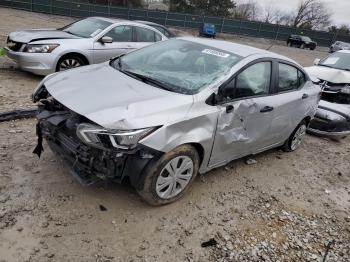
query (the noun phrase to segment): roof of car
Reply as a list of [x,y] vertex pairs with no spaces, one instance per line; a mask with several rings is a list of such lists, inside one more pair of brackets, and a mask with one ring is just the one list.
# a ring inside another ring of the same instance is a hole
[[336,52],[343,53],[350,54],[350,50],[340,50]]
[[283,59],[290,61],[292,61],[292,60],[288,58],[269,51],[267,50],[257,48],[249,46],[221,40],[216,40],[203,38],[193,37],[182,37],[178,39],[181,39],[189,41],[190,41],[209,46],[211,46],[218,49],[240,55],[240,56],[245,57],[255,54],[267,55],[270,56]]
[[108,22],[112,23],[116,23],[124,21],[126,21],[125,19],[121,19],[111,18],[102,17],[94,16],[96,17],[91,17],[89,18],[94,18],[102,20]]
[[133,21],[136,22],[149,25],[154,25],[164,27],[164,26],[153,22],[141,20],[137,20]]

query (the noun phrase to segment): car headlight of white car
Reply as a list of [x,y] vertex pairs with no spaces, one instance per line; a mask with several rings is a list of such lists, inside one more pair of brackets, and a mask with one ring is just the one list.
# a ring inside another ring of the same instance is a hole
[[136,147],[138,142],[142,139],[154,132],[158,127],[147,128],[134,130],[108,130],[92,124],[82,123],[77,128],[76,132],[81,141],[96,148],[106,149],[112,147],[122,149],[132,149]]
[[343,87],[340,92],[344,94],[349,94],[350,96],[350,86],[348,85],[344,87]]
[[56,48],[60,45],[58,44],[27,44],[24,49],[23,52],[32,53],[50,53]]

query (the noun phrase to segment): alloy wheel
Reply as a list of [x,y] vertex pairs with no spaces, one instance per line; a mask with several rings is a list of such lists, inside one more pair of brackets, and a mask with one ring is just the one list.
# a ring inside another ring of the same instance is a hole
[[59,71],[64,71],[69,69],[76,68],[82,66],[81,62],[78,60],[74,58],[66,58],[68,59],[64,59],[59,65]]
[[293,151],[297,149],[302,142],[306,133],[306,127],[305,125],[301,125],[297,130],[295,133],[293,138],[291,142],[291,148]]
[[156,192],[159,197],[163,199],[169,199],[174,197],[181,193],[187,186],[191,180],[193,175],[194,169],[194,165],[193,161],[190,157],[186,156],[178,156],[169,161],[162,170],[159,175],[156,182]]

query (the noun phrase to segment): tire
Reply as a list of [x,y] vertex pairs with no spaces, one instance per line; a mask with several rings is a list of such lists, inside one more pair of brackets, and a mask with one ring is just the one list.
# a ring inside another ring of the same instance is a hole
[[[151,205],[156,206],[168,204],[176,201],[185,195],[185,194],[191,187],[197,175],[199,167],[199,155],[195,148],[189,145],[183,145],[163,155],[160,159],[149,164],[144,171],[142,180],[137,190],[138,193],[144,201]],[[181,173],[173,173],[173,176],[168,170],[174,171],[175,168]],[[182,166],[187,167],[181,171]],[[178,182],[182,180],[183,186]],[[177,192],[174,189],[174,184]]]
[[86,63],[80,56],[74,55],[68,55],[61,57],[57,64],[56,69],[57,72],[64,71],[66,70],[75,68],[86,65]]
[[316,47],[311,47],[310,50],[312,50],[312,51],[316,49]]
[[291,135],[285,142],[282,149],[286,152],[291,152],[296,150],[300,145],[301,144],[306,133],[307,125],[304,119],[295,129],[292,133]]
[[300,46],[301,49],[305,49],[305,44],[303,42]]
[[287,42],[287,45],[288,47],[292,47],[292,43],[291,42]]

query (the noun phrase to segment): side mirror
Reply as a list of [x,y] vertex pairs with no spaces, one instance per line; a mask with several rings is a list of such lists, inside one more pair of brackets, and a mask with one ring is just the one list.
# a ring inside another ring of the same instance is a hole
[[100,41],[104,44],[111,43],[113,43],[113,39],[111,37],[107,36],[103,36]]
[[218,101],[218,96],[214,93],[212,94],[207,98],[205,102],[206,102],[206,104],[213,106],[217,105]]
[[319,57],[318,59],[317,57],[314,61],[314,65],[318,65],[320,61]]

